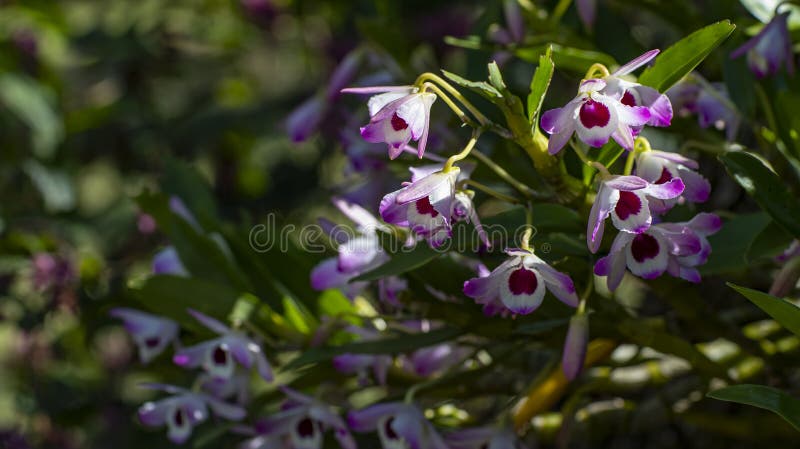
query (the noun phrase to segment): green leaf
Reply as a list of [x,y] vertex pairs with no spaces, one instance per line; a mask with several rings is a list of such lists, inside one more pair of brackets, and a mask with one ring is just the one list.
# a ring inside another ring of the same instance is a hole
[[746,258],[747,262],[753,262],[762,259],[775,257],[783,253],[795,238],[772,220],[768,225],[754,238],[747,249]]
[[468,80],[460,76],[450,72],[442,70],[443,75],[448,79],[459,86],[467,88],[492,101],[495,99],[503,98],[501,92],[496,88],[490,84],[484,81],[477,82]]
[[660,92],[664,92],[699,65],[705,58],[731,34],[736,26],[725,20],[707,26],[682,39],[657,56],[653,65],[645,70],[638,79],[639,83],[652,87]]
[[705,275],[745,271],[748,266],[746,256],[754,238],[767,227],[771,221],[767,213],[759,212],[739,215],[725,222],[721,230],[708,238],[713,249],[707,263],[700,267],[701,274]]
[[527,98],[527,105],[528,115],[531,126],[535,126],[545,95],[549,87],[555,67],[552,58],[552,47],[548,47],[545,53],[539,57],[539,64],[532,78],[530,86],[530,93]]
[[25,76],[5,74],[0,77],[0,103],[18,117],[31,131],[32,146],[36,155],[41,158],[49,158],[53,156],[57,145],[64,139],[64,126],[54,107],[56,102],[51,92],[31,78]]
[[724,368],[709,359],[691,343],[677,336],[661,330],[651,328],[645,322],[630,320],[625,320],[618,324],[618,331],[636,344],[650,347],[658,351],[685,359],[695,370],[709,377],[715,377],[728,378]]
[[311,348],[287,364],[286,369],[291,369],[331,359],[336,356],[347,353],[358,354],[394,354],[406,352],[430,346],[456,338],[464,332],[459,329],[453,328],[442,328],[424,333],[407,334],[397,337],[366,341],[361,341],[338,346]]
[[800,308],[789,302],[766,293],[729,283],[727,285],[743,295],[784,327],[796,335],[800,336]]
[[129,290],[133,297],[147,309],[176,321],[185,327],[197,331],[206,332],[208,331],[187,313],[187,308],[192,308],[212,317],[226,317],[233,309],[239,295],[235,290],[226,285],[202,279],[165,275],[157,275],[149,278],[142,284],[138,286],[132,286]]
[[370,281],[375,280],[389,276],[402,274],[416,269],[426,264],[443,253],[433,250],[426,242],[420,242],[411,249],[401,248],[400,252],[393,254],[388,262],[372,270],[355,277],[351,282],[358,281]]
[[786,393],[777,389],[762,385],[742,384],[719,389],[708,393],[708,396],[715,399],[749,405],[770,411],[778,415],[788,422],[796,429],[800,432],[800,401]]
[[494,61],[488,64],[489,81],[491,85],[501,92],[506,90],[507,88],[497,63]]
[[782,180],[759,159],[750,153],[737,151],[725,153],[719,157],[731,175],[739,184],[773,219],[776,223],[780,225],[795,237],[800,239],[800,201],[787,188],[786,183]]
[[599,52],[568,47],[553,43],[532,47],[526,47],[520,48],[515,51],[516,56],[526,61],[533,63],[539,63],[541,56],[546,54],[548,50],[552,49],[552,59],[557,67],[583,74],[593,63],[601,63],[609,67],[617,64],[614,58],[604,53]]

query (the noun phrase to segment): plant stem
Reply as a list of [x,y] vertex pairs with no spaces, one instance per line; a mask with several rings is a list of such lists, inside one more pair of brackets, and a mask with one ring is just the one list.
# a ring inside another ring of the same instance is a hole
[[474,157],[484,164],[502,179],[521,193],[527,198],[542,197],[538,195],[527,186],[514,178],[504,169],[495,163],[485,155],[477,151],[470,154],[470,156]]
[[431,83],[425,83],[421,86],[423,90],[430,90],[439,96],[442,100],[459,118],[463,122],[474,128],[477,127],[473,120],[468,116],[440,89],[435,85]]
[[430,80],[432,82],[437,84],[446,90],[451,95],[464,105],[471,114],[477,119],[481,126],[488,126],[492,122],[487,118],[470,102],[456,89],[446,81],[437,75],[430,72],[425,72],[418,77],[414,85],[421,85],[426,81]]
[[443,167],[442,172],[447,173],[452,169],[454,163],[458,161],[462,160],[468,156],[473,149],[481,133],[480,129],[475,129],[472,134],[472,136],[462,151],[448,158]]
[[499,192],[483,184],[478,182],[471,179],[467,179],[465,183],[485,193],[498,199],[509,203],[516,204],[522,204],[522,201],[516,198]]

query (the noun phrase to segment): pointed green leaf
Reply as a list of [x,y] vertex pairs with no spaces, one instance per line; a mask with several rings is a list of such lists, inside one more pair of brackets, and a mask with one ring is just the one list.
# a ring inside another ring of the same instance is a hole
[[725,20],[707,26],[682,39],[657,56],[653,65],[645,70],[638,79],[640,83],[654,88],[660,92],[664,92],[699,65],[704,59],[732,33],[736,26]]
[[530,86],[530,93],[527,99],[527,104],[528,116],[532,127],[535,126],[546,93],[549,87],[555,67],[552,58],[552,47],[548,47],[545,53],[539,57],[539,64],[532,78]]
[[789,302],[766,293],[729,283],[727,285],[740,293],[787,329],[796,335],[800,336],[800,308]]
[[443,75],[448,79],[457,85],[467,88],[490,100],[502,98],[502,94],[492,85],[484,81],[477,82],[468,80],[460,76],[450,72],[442,70]]
[[708,393],[708,396],[715,399],[749,405],[771,411],[784,419],[788,422],[796,429],[800,432],[800,401],[786,393],[777,389],[762,385],[742,384],[719,389]]
[[719,157],[730,174],[747,193],[754,198],[761,208],[771,216],[776,223],[780,225],[795,237],[800,239],[800,200],[788,190],[786,183],[757,157],[749,153],[738,151],[725,153]]

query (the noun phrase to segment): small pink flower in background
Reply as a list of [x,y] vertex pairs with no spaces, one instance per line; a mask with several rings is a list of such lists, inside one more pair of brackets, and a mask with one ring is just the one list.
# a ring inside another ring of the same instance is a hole
[[152,265],[152,272],[155,274],[166,274],[178,276],[188,277],[189,273],[181,261],[176,249],[172,246],[169,246],[158,252],[153,258]]
[[589,325],[588,316],[582,313],[573,316],[570,321],[562,355],[562,368],[567,379],[572,380],[576,379],[582,370],[586,354],[589,336]]
[[410,86],[385,86],[381,87],[347,88],[341,91],[347,93],[367,94],[376,93],[368,102],[370,121],[367,125],[361,128],[361,135],[366,141],[374,143],[384,143],[388,145],[390,159],[394,159],[402,153],[405,146],[412,140],[418,141],[418,157],[423,157],[427,141],[430,122],[430,109],[436,98],[435,94],[428,92],[419,92],[417,88]]
[[509,311],[519,314],[527,314],[532,312],[541,305],[547,289],[562,302],[574,308],[578,305],[578,298],[572,281],[569,276],[554,269],[541,259],[529,251],[518,249],[507,249],[506,253],[511,257],[497,267],[487,276],[470,279],[464,283],[464,293],[480,304],[487,305],[494,304],[499,300]]

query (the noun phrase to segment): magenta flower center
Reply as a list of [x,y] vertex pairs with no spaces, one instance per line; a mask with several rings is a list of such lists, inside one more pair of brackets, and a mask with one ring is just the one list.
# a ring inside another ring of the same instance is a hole
[[392,127],[395,131],[400,131],[405,129],[408,127],[408,123],[403,119],[398,116],[395,112],[390,119]]
[[297,432],[301,437],[306,438],[312,436],[314,432],[314,425],[312,421],[307,417],[306,417],[297,423]]
[[522,294],[531,295],[536,291],[538,284],[536,276],[534,272],[523,267],[512,272],[509,278],[508,283],[509,290],[515,295],[524,295]]
[[641,263],[648,259],[653,259],[658,255],[660,248],[658,241],[651,235],[645,233],[639,234],[633,239],[631,246],[631,251],[634,258],[637,262]]
[[178,427],[182,427],[184,423],[184,414],[183,409],[179,408],[177,408],[174,413],[173,420],[174,418],[174,422]]
[[610,113],[607,106],[591,99],[589,99],[583,103],[580,109],[579,115],[581,123],[587,128],[591,128],[596,126],[603,127],[607,125],[610,119]]
[[621,220],[626,220],[629,216],[638,214],[642,208],[642,203],[640,198],[634,193],[627,191],[619,191],[619,199],[615,207],[615,212]]
[[151,337],[144,340],[145,345],[149,348],[154,348],[158,346],[160,341],[160,337]]
[[620,101],[623,104],[627,106],[633,107],[637,106],[636,101],[634,97],[630,92],[626,90],[625,93]]
[[415,204],[417,211],[420,215],[429,215],[433,218],[437,217],[439,214],[434,208],[430,202],[429,197],[424,197],[423,199],[417,200]]
[[218,365],[224,365],[227,361],[227,352],[221,346],[217,346],[214,350],[212,357],[213,362]]
[[654,183],[657,184],[663,184],[670,181],[673,177],[671,173],[668,171],[666,167],[662,167],[662,172],[659,179]]
[[390,417],[389,419],[385,421],[384,428],[384,433],[386,437],[392,440],[396,440],[400,438],[399,437],[393,429],[392,426],[393,420],[394,422],[394,417]]

